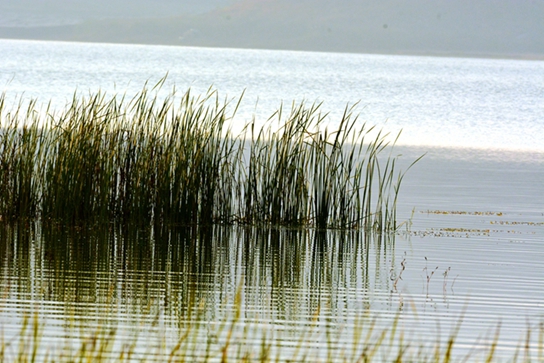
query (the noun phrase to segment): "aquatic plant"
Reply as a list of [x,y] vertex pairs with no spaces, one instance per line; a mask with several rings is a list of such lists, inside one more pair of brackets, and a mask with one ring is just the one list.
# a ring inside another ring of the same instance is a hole
[[[447,337],[437,336],[435,340],[407,334],[401,326],[401,318],[399,314],[386,326],[378,322],[379,318],[368,313],[361,314],[356,317],[349,335],[336,325],[326,321],[322,322],[314,318],[298,330],[298,337],[288,342],[274,339],[274,322],[255,323],[244,321],[242,304],[236,294],[233,310],[220,321],[212,323],[205,321],[202,310],[203,304],[198,302],[191,312],[191,318],[181,320],[175,336],[168,332],[170,328],[159,325],[160,316],[156,316],[151,325],[143,326],[140,334],[128,335],[121,333],[111,324],[99,322],[93,326],[82,327],[73,322],[72,332],[64,338],[50,339],[44,335],[44,323],[38,313],[23,315],[20,331],[0,335],[0,360],[7,363],[16,362],[192,362],[238,362],[242,361],[261,362],[450,362],[456,361],[471,362],[492,362],[502,358],[497,356],[500,334],[500,323],[488,336],[473,342],[474,348],[470,348],[470,342],[460,341],[458,334],[463,318],[458,320]],[[531,362],[544,360],[544,325],[540,324],[536,331],[528,327],[507,360],[513,362]],[[531,339],[535,334],[537,339]]]
[[162,100],[152,92],[162,86],[163,80],[149,91],[147,87],[131,99],[117,95],[108,97],[101,91],[84,97],[75,94],[70,104],[62,112],[38,109],[34,100],[23,110],[22,102],[8,111],[5,94],[0,97],[0,217],[6,221],[38,219],[48,223],[76,224],[112,221],[145,225],[265,224],[329,228],[362,228],[378,232],[391,231],[396,228],[396,202],[404,173],[396,170],[395,157],[382,155],[390,145],[386,134],[360,123],[353,115],[353,107],[347,107],[336,128],[325,127],[319,104],[294,104],[284,120],[282,107],[259,128],[254,121],[247,124],[239,135],[234,135],[230,126],[241,99],[233,107],[228,100],[222,101],[213,89],[202,95],[194,97],[190,90],[179,97],[174,90]]

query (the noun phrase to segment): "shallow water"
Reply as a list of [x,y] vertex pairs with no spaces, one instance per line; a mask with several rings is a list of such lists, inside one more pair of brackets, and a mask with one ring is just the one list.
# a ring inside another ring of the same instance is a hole
[[[329,351],[349,353],[356,328],[369,329],[374,318],[377,328],[390,328],[396,318],[406,335],[430,347],[439,337],[446,339],[457,323],[462,320],[455,347],[456,356],[484,354],[499,322],[502,329],[496,355],[511,358],[529,328],[536,333],[544,311],[542,296],[544,225],[544,124],[542,120],[544,62],[358,55],[10,41],[0,40],[0,51],[11,56],[0,59],[0,82],[6,82],[6,91],[53,102],[54,107],[62,107],[75,91],[138,92],[145,80],[156,81],[169,70],[168,87],[175,83],[182,90],[191,85],[199,93],[214,83],[221,93],[236,96],[246,88],[245,104],[240,111],[240,119],[269,116],[282,100],[324,100],[324,110],[341,113],[346,103],[361,100],[361,119],[381,123],[392,132],[402,128],[401,145],[394,150],[404,168],[422,154],[427,154],[406,174],[399,198],[398,220],[405,223],[394,238],[380,239],[357,232],[320,234],[313,231],[223,228],[196,232],[191,230],[146,231],[114,225],[90,230],[51,229],[40,226],[1,227],[0,232],[0,322],[10,349],[15,349],[24,314],[37,311],[43,322],[45,347],[73,344],[101,327],[115,327],[121,338],[141,337],[138,349],[175,344],[178,331],[191,324],[200,326],[198,338],[215,347],[225,340],[223,321],[231,321],[239,305],[243,314],[234,332],[243,349],[260,345],[264,332],[282,354],[289,355],[301,344],[323,360]],[[309,339],[300,338],[312,330]]]
[[[103,231],[57,230],[37,227],[3,228],[0,315],[6,337],[17,336],[24,313],[37,311],[46,323],[44,337],[52,345],[58,344],[57,337],[77,337],[81,326],[91,332],[99,326],[116,327],[120,338],[130,339],[138,332],[156,331],[156,340],[146,340],[146,344],[175,343],[178,331],[189,321],[204,321],[207,327],[203,336],[221,341],[220,323],[232,318],[238,304],[243,308],[237,342],[245,347],[258,346],[265,331],[274,334],[273,345],[286,355],[293,353],[293,340],[324,360],[329,349],[349,350],[353,336],[363,317],[368,326],[374,318],[378,328],[390,328],[396,317],[400,317],[400,328],[420,343],[435,342],[438,336],[445,340],[457,324],[462,321],[454,351],[459,357],[470,353],[473,359],[490,347],[485,338],[492,338],[496,327],[501,324],[497,357],[511,357],[529,328],[538,331],[544,309],[542,297],[544,214],[544,197],[540,190],[544,179],[544,164],[531,159],[513,164],[502,160],[467,157],[451,159],[433,150],[409,171],[403,185],[399,207],[399,221],[407,221],[395,238],[373,238],[362,233],[330,231],[326,233],[302,230],[238,228],[227,227],[197,232],[189,230],[143,231],[106,226]],[[398,148],[407,163],[420,150]],[[340,346],[335,348],[327,345],[326,331],[334,333]],[[317,338],[300,342],[306,331],[313,331]],[[190,314],[202,303],[197,319]],[[235,303],[237,290],[241,293],[240,303]]]

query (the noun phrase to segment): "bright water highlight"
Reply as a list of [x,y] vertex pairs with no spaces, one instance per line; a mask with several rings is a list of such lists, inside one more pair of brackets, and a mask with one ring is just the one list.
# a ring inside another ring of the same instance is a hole
[[293,101],[323,102],[322,110],[330,113],[329,123],[337,123],[347,104],[359,102],[356,110],[362,122],[380,125],[393,134],[403,130],[399,142],[408,145],[416,145],[537,151],[544,152],[544,61],[449,58],[254,50],[99,44],[0,40],[0,86],[9,96],[20,95],[46,103],[51,100],[57,109],[70,102],[76,89],[81,94],[102,90],[112,95],[126,93],[130,96],[141,90],[147,80],[151,86],[168,73],[165,94],[174,86],[183,93],[189,86],[197,93],[203,93],[210,87],[216,88],[221,97],[237,98],[245,91],[243,103],[236,117],[242,125],[255,116],[258,122],[266,119],[284,103],[287,109]]

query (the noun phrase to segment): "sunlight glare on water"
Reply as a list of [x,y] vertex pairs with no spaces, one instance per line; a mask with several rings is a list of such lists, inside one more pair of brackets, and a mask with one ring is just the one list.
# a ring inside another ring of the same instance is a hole
[[147,81],[150,88],[168,73],[168,78],[162,94],[167,94],[175,86],[180,93],[190,88],[198,95],[213,86],[222,98],[235,99],[245,92],[244,99],[235,122],[245,124],[255,116],[258,122],[264,121],[283,104],[287,110],[293,101],[323,102],[322,110],[330,114],[328,121],[333,124],[338,122],[346,106],[358,103],[355,114],[360,114],[360,121],[382,126],[394,135],[402,130],[401,144],[537,151],[544,151],[542,114],[544,110],[544,61],[423,57],[254,50],[72,43],[0,40],[0,85],[10,96],[21,95],[38,98],[43,103],[50,101],[59,109],[71,101],[74,91],[84,94],[101,90],[111,94],[136,94]]

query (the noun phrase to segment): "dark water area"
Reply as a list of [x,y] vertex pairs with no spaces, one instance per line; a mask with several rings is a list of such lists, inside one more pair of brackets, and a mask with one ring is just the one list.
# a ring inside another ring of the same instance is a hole
[[187,306],[191,299],[204,299],[212,306],[219,304],[241,284],[253,295],[262,295],[283,307],[290,302],[288,295],[294,291],[303,291],[308,301],[299,301],[289,310],[304,315],[312,314],[325,301],[334,305],[339,303],[330,301],[331,287],[350,289],[351,279],[356,279],[358,288],[369,290],[381,281],[387,286],[388,280],[374,281],[382,268],[379,263],[390,255],[393,241],[368,239],[362,232],[319,232],[302,230],[214,227],[204,230],[179,229],[162,232],[133,228],[129,231],[113,228],[85,230],[61,230],[33,225],[2,228],[3,283],[4,297],[30,303],[41,300],[84,307],[107,302],[128,307],[142,307],[152,304],[159,306],[168,316],[178,307]]

